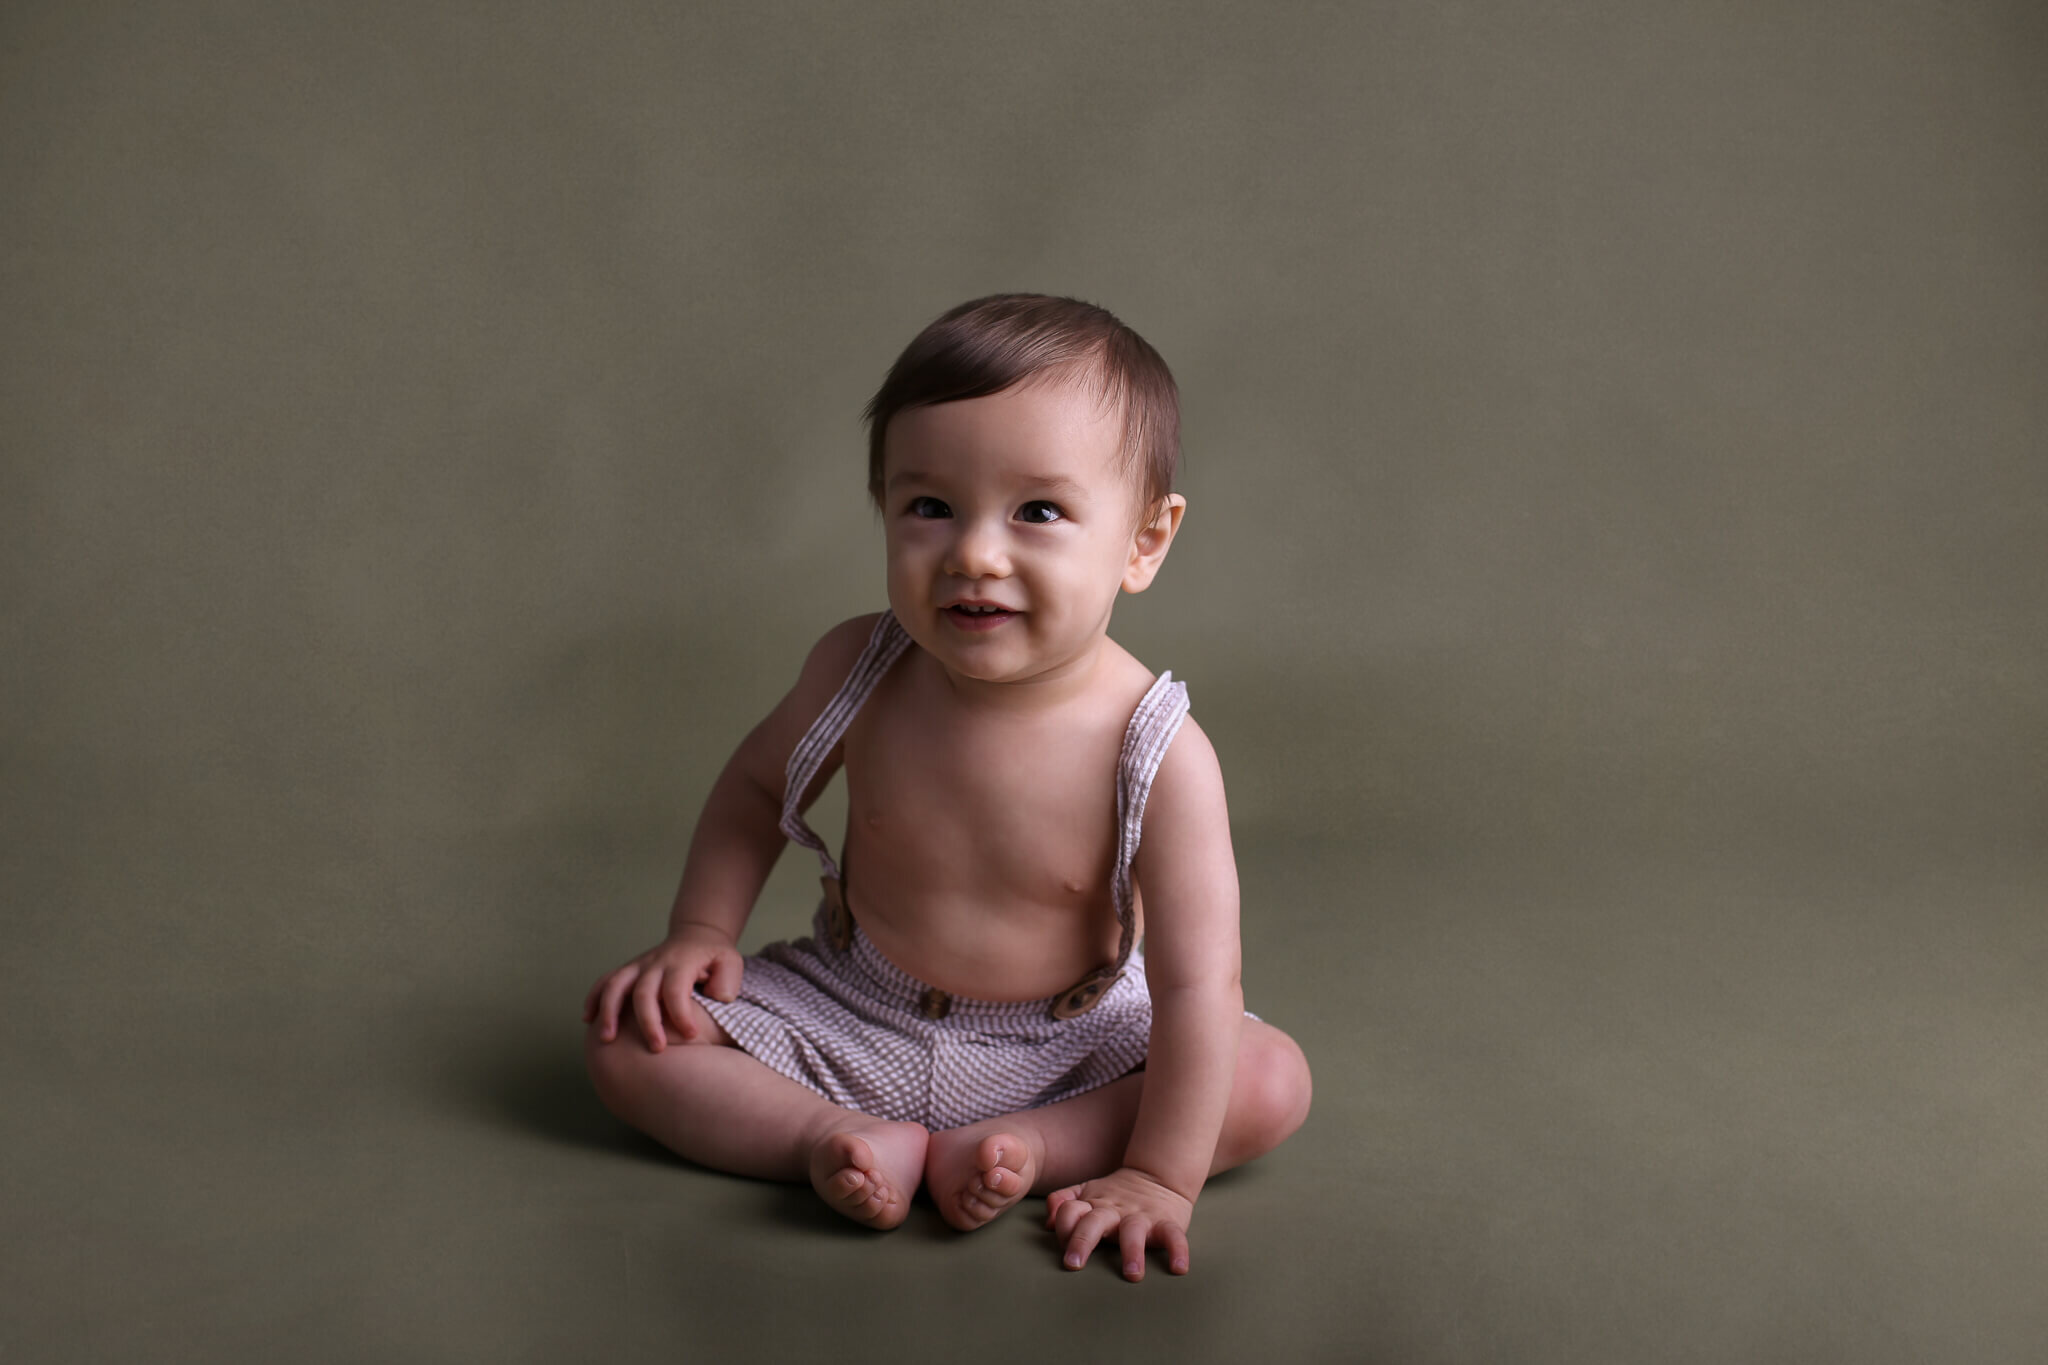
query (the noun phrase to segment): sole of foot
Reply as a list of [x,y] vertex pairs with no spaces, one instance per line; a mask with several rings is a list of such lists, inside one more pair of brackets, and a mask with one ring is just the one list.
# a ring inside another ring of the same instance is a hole
[[928,1170],[930,1190],[942,1216],[949,1225],[964,1231],[977,1229],[1005,1212],[1031,1191],[1037,1164],[1030,1146],[1014,1133],[998,1132],[949,1140],[950,1133],[934,1136]]
[[922,1175],[929,1133],[919,1124],[878,1121],[842,1129],[820,1140],[811,1150],[809,1175],[815,1191],[834,1210],[855,1221],[878,1230],[892,1229],[905,1219]]

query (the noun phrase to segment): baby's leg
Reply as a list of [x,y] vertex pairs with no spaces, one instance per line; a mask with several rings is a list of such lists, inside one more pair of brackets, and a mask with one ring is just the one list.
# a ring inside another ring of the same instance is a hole
[[[1066,1101],[930,1135],[925,1180],[943,1217],[953,1226],[967,1231],[987,1223],[1028,1193],[1055,1190],[1100,1176],[1122,1166],[1146,1076],[1140,1072]],[[1289,1035],[1261,1021],[1244,1020],[1232,1091],[1210,1173],[1224,1171],[1270,1151],[1299,1127],[1309,1111],[1311,1084],[1306,1061]]]
[[595,1026],[586,1032],[586,1060],[599,1097],[617,1117],[698,1164],[748,1176],[795,1182],[807,1179],[826,1202],[844,1215],[878,1229],[892,1228],[904,1219],[921,1177],[929,1135],[921,1125],[886,1121],[839,1107],[739,1050],[713,1025],[714,1035],[686,1044],[671,1028],[665,1050],[653,1053],[634,1029],[622,1028],[617,1039],[602,1041]]

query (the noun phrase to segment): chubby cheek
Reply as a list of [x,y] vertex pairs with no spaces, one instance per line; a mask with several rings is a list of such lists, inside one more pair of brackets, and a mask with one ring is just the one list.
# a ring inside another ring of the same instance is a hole
[[936,620],[935,594],[938,575],[928,556],[920,556],[915,545],[893,547],[886,567],[885,586],[889,606],[905,627],[921,632],[927,628],[923,623]]
[[914,538],[906,537],[893,531],[885,539],[885,560],[888,577],[891,582],[905,581],[925,571],[925,561],[930,557]]
[[919,575],[900,560],[892,559],[886,574],[886,590],[890,605],[899,618],[905,618],[930,608],[930,595],[928,590],[919,587]]

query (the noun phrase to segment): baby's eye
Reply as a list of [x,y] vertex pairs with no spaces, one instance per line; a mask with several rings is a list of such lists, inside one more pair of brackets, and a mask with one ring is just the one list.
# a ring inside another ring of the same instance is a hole
[[948,505],[941,500],[928,496],[920,496],[911,500],[906,509],[911,516],[923,519],[941,519],[950,517],[951,511]]
[[1033,500],[1020,507],[1017,518],[1029,524],[1048,524],[1063,519],[1064,514],[1058,506],[1046,500]]

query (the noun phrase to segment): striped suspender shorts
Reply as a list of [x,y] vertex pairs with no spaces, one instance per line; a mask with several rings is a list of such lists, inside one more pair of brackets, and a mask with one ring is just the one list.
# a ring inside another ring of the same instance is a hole
[[798,812],[797,802],[865,699],[911,641],[892,614],[884,611],[852,673],[793,753],[787,768],[782,829],[819,856],[827,890],[808,937],[770,945],[746,961],[740,995],[731,1003],[695,997],[742,1050],[847,1109],[942,1130],[1071,1098],[1128,1074],[1145,1061],[1152,1012],[1141,953],[1136,951],[1131,871],[1150,784],[1189,707],[1185,685],[1163,672],[1137,708],[1126,730],[1118,772],[1119,833],[1112,894],[1123,933],[1118,960],[1056,996],[1028,1002],[988,1002],[947,995],[915,979],[884,958],[845,912],[834,858]]

